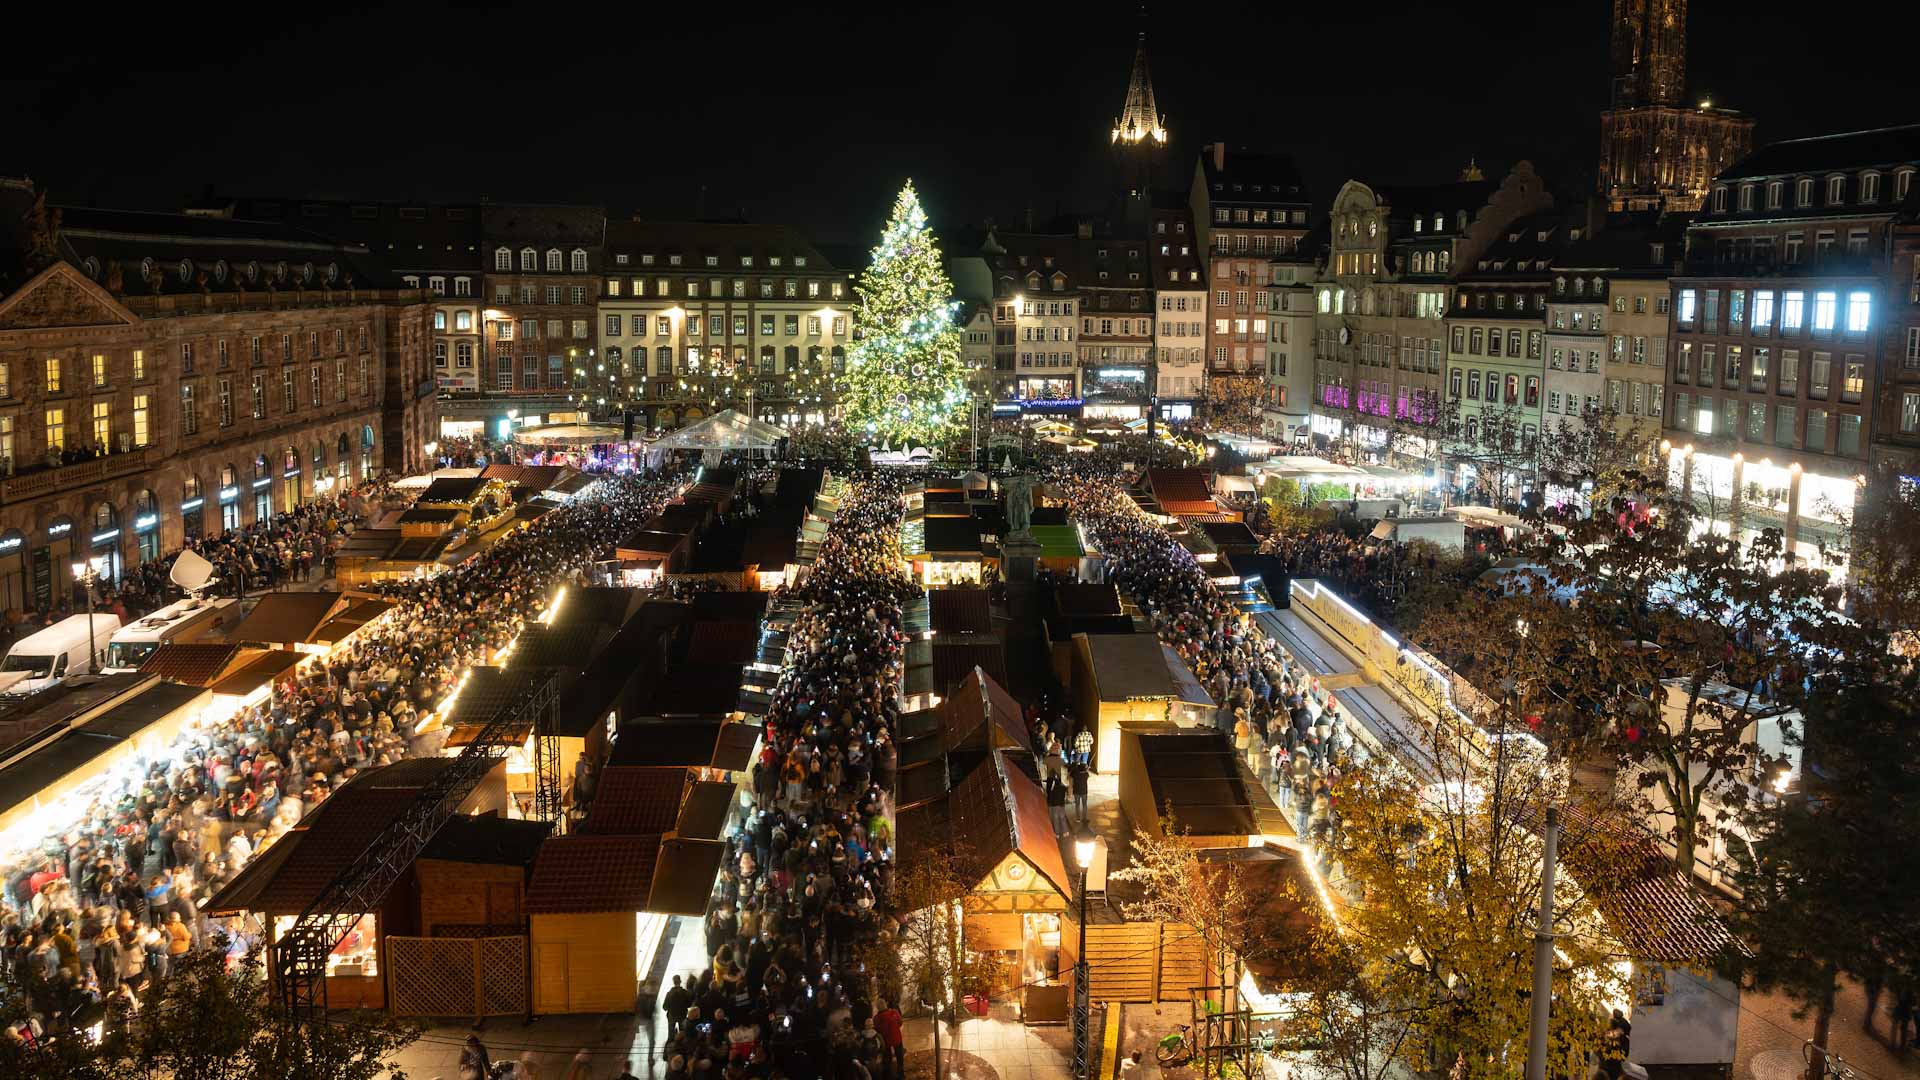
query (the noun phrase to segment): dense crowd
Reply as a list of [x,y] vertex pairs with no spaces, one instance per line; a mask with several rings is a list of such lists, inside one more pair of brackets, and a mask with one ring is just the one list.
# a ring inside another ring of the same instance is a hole
[[1071,459],[1054,466],[1051,477],[1065,495],[1071,515],[1089,531],[1108,563],[1109,579],[1148,613],[1159,638],[1181,656],[1213,697],[1215,725],[1226,731],[1253,771],[1294,814],[1296,832],[1304,838],[1319,838],[1335,826],[1330,795],[1338,772],[1356,749],[1338,700],[1211,583],[1194,556],[1136,507],[1109,470]]
[[862,947],[890,933],[884,913],[892,878],[891,789],[897,760],[893,740],[905,643],[901,606],[918,591],[898,563],[903,484],[897,476],[882,474],[859,479],[843,500],[807,579],[775,602],[797,609],[789,630],[787,664],[768,711],[761,753],[752,770],[752,810],[728,839],[729,851],[706,932],[711,964],[674,984],[662,1001],[671,1029],[665,1076],[672,1080],[719,1075],[731,1065],[740,1076],[865,1078],[900,1073],[903,1063],[900,1011],[881,998],[864,971]]
[[416,722],[433,710],[468,665],[488,662],[513,639],[523,621],[538,612],[556,586],[581,578],[618,538],[656,514],[683,482],[676,476],[610,478],[446,572],[392,589],[398,607],[334,651],[276,682],[266,700],[186,735],[181,742],[97,792],[66,828],[25,852],[0,852],[0,974],[24,991],[33,1017],[8,1031],[17,1038],[58,1027],[125,1022],[174,957],[211,944],[220,929],[235,960],[261,940],[261,928],[244,919],[211,927],[200,908],[251,860],[361,770],[439,750],[440,734],[415,735]]

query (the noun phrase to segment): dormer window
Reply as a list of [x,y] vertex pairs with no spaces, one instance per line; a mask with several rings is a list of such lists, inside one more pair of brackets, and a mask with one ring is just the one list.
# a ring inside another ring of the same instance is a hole
[[646,266],[651,266],[655,264],[655,258],[653,254],[647,253],[641,254],[641,265]]
[[1796,181],[1796,207],[1804,207],[1812,206],[1813,196],[1813,180],[1809,178],[1801,178]]
[[796,268],[805,268],[807,265],[807,258],[804,256],[796,256],[793,261]]
[[177,274],[182,282],[187,282],[191,280],[193,269],[193,265],[190,259],[181,259],[177,265]]
[[1859,202],[1864,203],[1875,203],[1879,202],[1880,174],[1872,171],[1861,174],[1860,183]]
[[1726,211],[1727,189],[1723,186],[1717,186],[1713,189],[1712,198],[1712,210],[1717,213]]
[[1655,264],[1661,264],[1665,262],[1665,243],[1657,243],[1650,244],[1650,255],[1651,261]]
[[1784,183],[1780,181],[1772,181],[1767,184],[1766,201],[1766,210],[1777,210],[1782,207],[1784,196]]
[[682,255],[678,254],[669,254],[669,265],[674,266],[678,266],[682,265]]
[[629,261],[629,256],[624,253],[619,253],[614,256],[615,265],[628,265]]
[[1740,212],[1751,212],[1754,208],[1754,185],[1750,183],[1740,185],[1737,206]]
[[545,262],[546,271],[550,273],[557,273],[562,272],[564,266],[562,253],[557,247],[546,251]]
[[520,253],[520,271],[525,272],[534,272],[538,270],[537,252],[531,247],[524,247]]
[[754,264],[753,256],[749,255],[743,255],[740,258],[742,268],[752,268]]
[[1487,270],[1489,265],[1488,260],[1483,259],[1478,261],[1477,265],[1477,269],[1481,271]]
[[1413,219],[1412,226],[1413,233],[1422,233],[1423,223],[1423,219],[1417,217]]
[[1433,231],[1438,232],[1443,231],[1444,227],[1444,218],[1442,212],[1435,212],[1433,216]]
[[708,267],[718,267],[718,259],[716,255],[708,255],[704,257],[704,265]]
[[1893,197],[1895,201],[1904,201],[1907,197],[1912,185],[1912,181],[1915,170],[1911,169],[1902,169],[1895,173]]
[[1834,175],[1827,178],[1826,197],[1826,205],[1839,205],[1843,200],[1845,179],[1843,175]]
[[1565,294],[1567,287],[1567,280],[1563,277],[1557,277],[1555,280],[1555,292]]
[[587,252],[583,249],[577,248],[570,252],[570,270],[574,273],[586,273],[588,269],[588,259]]
[[511,271],[513,263],[511,250],[503,246],[495,249],[494,254],[494,270],[499,271]]
[[1541,243],[1545,243],[1548,235],[1546,230],[1539,230],[1536,234],[1536,242]]
[[1584,279],[1580,278],[1575,278],[1573,282],[1573,294],[1576,296],[1584,296],[1586,283]]

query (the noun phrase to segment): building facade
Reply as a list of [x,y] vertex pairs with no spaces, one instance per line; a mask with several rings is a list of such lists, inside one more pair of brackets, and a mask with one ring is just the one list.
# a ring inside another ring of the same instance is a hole
[[1191,215],[1184,202],[1171,201],[1154,209],[1149,263],[1157,313],[1154,328],[1156,395],[1161,416],[1173,420],[1189,420],[1204,393],[1208,316],[1205,265]]
[[418,472],[438,421],[427,345],[431,301],[421,290],[404,287],[365,250],[278,223],[44,206],[25,180],[0,181],[7,234],[0,234],[0,255],[6,262],[0,317],[0,588],[0,605],[59,608],[71,603],[71,563],[99,555],[116,581],[128,566],[176,551],[185,540],[248,525],[386,472]]
[[485,256],[483,325],[486,350],[479,382],[492,392],[570,392],[583,400],[583,411],[598,410],[612,384],[603,371],[596,328],[605,224],[605,211],[599,207],[485,204],[480,207],[481,245]]
[[1086,269],[1082,278],[1080,331],[1077,348],[1084,401],[1082,415],[1091,419],[1128,420],[1145,418],[1150,406],[1149,380],[1153,370],[1156,313],[1151,275],[1151,249],[1147,240],[1116,234],[1081,239],[1079,264]]
[[1079,334],[1082,278],[1076,263],[1079,239],[1075,234],[1005,233],[991,231],[982,250],[992,282],[996,332],[1012,339],[1014,400],[1033,410],[1078,414],[1082,396],[1077,343]]
[[1610,52],[1612,79],[1609,108],[1602,111],[1598,191],[1614,212],[1648,210],[1690,211],[1699,209],[1713,177],[1752,150],[1754,120],[1705,100],[1692,107],[1685,103],[1687,0],[1614,0]]
[[[1554,284],[1549,297],[1548,366],[1546,377],[1546,431],[1571,415],[1570,401],[1584,408],[1588,395],[1596,396],[1617,432],[1648,443],[1657,442],[1664,424],[1668,318],[1670,303],[1667,280],[1684,247],[1684,223],[1675,217],[1641,221],[1617,220],[1605,223],[1599,232],[1572,239],[1554,263]],[[1599,383],[1587,369],[1598,338]],[[1573,357],[1578,350],[1581,370],[1574,372]]]
[[1874,460],[1909,461],[1920,444],[1920,393],[1908,404],[1920,365],[1912,344],[1914,279],[1912,251],[1901,240],[1915,218],[1914,175],[1920,171],[1920,125],[1769,144],[1716,179],[1706,208],[1691,224],[1685,267],[1673,277],[1667,424],[1671,473],[1708,511],[1717,528],[1749,532],[1768,525],[1782,527],[1795,555],[1813,561],[1819,540],[1839,538],[1849,528],[1860,479]]
[[730,407],[776,423],[823,422],[832,409],[832,377],[844,373],[851,332],[850,284],[797,230],[775,225],[627,221],[608,223],[606,266],[598,293],[599,334],[609,379],[618,389],[617,406],[634,411],[641,426],[671,428]]
[[1270,259],[1293,251],[1307,231],[1310,206],[1305,186],[1290,157],[1254,153],[1217,142],[1203,147],[1195,166],[1188,204],[1207,263],[1209,396],[1224,401],[1237,394],[1257,399],[1262,392],[1267,332],[1265,313],[1254,308],[1268,296]]
[[1304,246],[1291,254],[1274,259],[1269,272],[1269,323],[1265,363],[1266,392],[1262,415],[1262,434],[1285,445],[1305,447],[1309,443],[1315,370],[1316,288],[1319,272],[1316,260]]

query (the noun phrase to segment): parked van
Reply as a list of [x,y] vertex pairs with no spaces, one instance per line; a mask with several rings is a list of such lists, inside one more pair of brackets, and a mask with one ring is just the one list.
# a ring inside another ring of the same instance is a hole
[[76,614],[16,642],[0,665],[0,693],[20,695],[34,692],[56,684],[68,676],[93,673],[92,649],[103,649],[120,625],[118,616],[110,611],[91,614]]
[[239,619],[238,600],[231,598],[206,599],[190,597],[176,602],[129,623],[114,633],[106,647],[105,672],[137,671],[163,643],[190,643],[214,636]]

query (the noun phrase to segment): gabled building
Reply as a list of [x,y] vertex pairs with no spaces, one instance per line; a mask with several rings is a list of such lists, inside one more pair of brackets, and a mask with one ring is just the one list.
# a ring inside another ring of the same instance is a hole
[[1549,208],[1553,200],[1529,163],[1521,162],[1500,183],[1489,181],[1471,164],[1454,182],[1421,186],[1374,187],[1356,180],[1345,184],[1331,207],[1324,270],[1316,301],[1316,366],[1313,395],[1315,436],[1330,441],[1350,439],[1368,456],[1432,457],[1432,429],[1443,393],[1442,374],[1447,356],[1443,321],[1452,302],[1454,284],[1517,218]]
[[1154,292],[1151,282],[1151,246],[1146,238],[1130,237],[1124,231],[1081,239],[1079,262],[1084,268],[1078,353],[1085,416],[1091,419],[1131,420],[1144,418],[1149,408],[1149,383],[1154,345]]
[[1157,377],[1156,397],[1162,418],[1174,420],[1191,419],[1195,404],[1203,398],[1207,350],[1207,279],[1203,249],[1186,202],[1167,193],[1153,210],[1149,254],[1149,275],[1155,299],[1154,354]]
[[[992,285],[992,303],[997,337],[1003,334],[1011,339],[1012,378],[1015,400],[1041,411],[1076,413],[1080,408],[1081,388],[1077,345],[1084,278],[1079,265],[1079,237],[1072,233],[1013,233],[990,230],[981,250]],[[998,358],[1002,346],[996,345],[996,379],[1007,380]]]
[[1618,216],[1570,239],[1553,263],[1554,280],[1548,303],[1545,433],[1587,409],[1589,396],[1610,415],[1616,431],[1656,442],[1663,424],[1669,298],[1667,281],[1683,250],[1685,221],[1677,215]]

